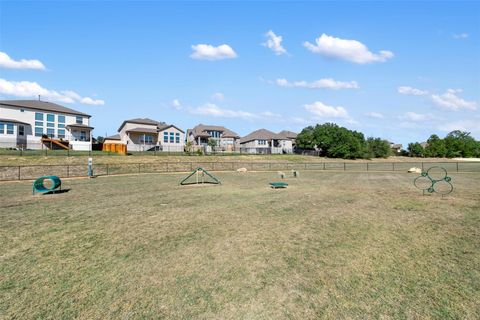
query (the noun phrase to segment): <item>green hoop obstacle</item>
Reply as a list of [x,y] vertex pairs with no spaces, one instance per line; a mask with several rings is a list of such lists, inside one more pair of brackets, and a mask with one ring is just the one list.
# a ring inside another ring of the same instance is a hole
[[414,186],[423,191],[423,195],[425,192],[432,193],[438,193],[443,196],[449,194],[453,191],[453,185],[451,184],[452,178],[447,175],[448,174],[446,168],[436,166],[429,168],[426,172],[422,172],[420,176],[414,179]]
[[[54,192],[59,187],[61,191],[61,181],[59,177],[57,176],[44,176],[35,180],[33,184],[32,189],[33,189],[32,194],[35,194],[36,192],[41,193]],[[49,187],[45,186],[44,182],[46,181],[44,180],[50,180],[53,184]]]

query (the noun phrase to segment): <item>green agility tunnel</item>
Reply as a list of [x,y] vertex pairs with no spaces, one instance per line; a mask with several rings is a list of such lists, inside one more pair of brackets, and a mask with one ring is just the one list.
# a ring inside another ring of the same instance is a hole
[[[54,191],[59,188],[60,188],[61,191],[61,181],[59,177],[57,176],[44,176],[35,180],[33,184],[33,194],[35,194],[35,192],[44,193],[50,192]],[[51,181],[51,185],[50,183],[49,186],[46,186],[45,183],[46,180]]]

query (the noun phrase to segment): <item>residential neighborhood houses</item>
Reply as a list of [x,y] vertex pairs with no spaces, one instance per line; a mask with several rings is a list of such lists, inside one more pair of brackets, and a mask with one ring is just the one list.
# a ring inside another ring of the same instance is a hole
[[91,150],[92,146],[92,132],[94,128],[90,126],[90,115],[54,103],[37,100],[2,100],[0,103],[0,148],[43,149],[43,148],[56,149],[68,149],[86,151]]
[[203,147],[207,152],[211,151],[212,146],[209,145],[209,140],[214,141],[215,146],[213,147],[215,150],[226,151],[232,152],[238,150],[238,144],[240,137],[238,134],[222,126],[218,126],[208,125],[199,124],[192,129],[187,129],[187,141],[190,141],[195,148],[193,149],[198,149],[198,147]]
[[[199,124],[186,132],[175,125],[147,118],[134,118],[122,122],[115,135],[105,137],[103,150],[123,153],[145,151],[170,152],[184,152],[187,143],[195,151],[199,150],[203,153],[216,152],[233,152],[255,154],[284,154],[293,153],[297,134],[290,131],[283,131],[275,133],[265,129],[259,129],[242,138],[234,131],[219,125],[209,125]],[[92,150],[92,132],[94,128],[90,126],[91,116],[87,114],[50,102],[38,100],[1,100],[0,105],[0,148],[13,148],[25,150],[45,149]]]
[[278,134],[265,129],[260,129],[255,131],[240,139],[239,143],[240,145],[240,150],[246,153],[263,154],[274,154],[293,153],[293,143],[292,139],[288,138],[284,135]]

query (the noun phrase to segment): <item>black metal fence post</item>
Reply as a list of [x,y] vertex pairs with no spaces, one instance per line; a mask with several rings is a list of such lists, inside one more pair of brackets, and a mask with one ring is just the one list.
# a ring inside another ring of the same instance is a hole
[[456,162],[456,171],[459,172],[459,164],[460,163]]
[[18,166],[18,180],[21,180],[21,166]]
[[109,175],[109,164],[106,164],[106,175]]
[[69,177],[70,169],[69,170],[70,166],[68,164],[67,167],[67,177]]

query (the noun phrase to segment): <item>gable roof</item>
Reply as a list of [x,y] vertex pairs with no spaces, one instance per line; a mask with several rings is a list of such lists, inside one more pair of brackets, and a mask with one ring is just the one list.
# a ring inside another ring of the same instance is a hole
[[115,134],[111,136],[109,136],[104,138],[104,140],[121,140],[121,138],[119,134]]
[[135,119],[126,120],[122,123],[118,130],[118,133],[124,127],[126,123],[142,124],[147,125],[157,126],[158,127],[160,125],[166,125],[166,123],[162,122],[161,122],[147,118],[133,118]]
[[295,139],[297,137],[297,133],[291,131],[285,130],[282,131],[278,133],[278,135],[282,136],[288,139]]
[[1,100],[0,105],[2,105],[19,108],[25,108],[39,110],[44,111],[48,111],[60,113],[64,113],[68,114],[85,116],[90,118],[91,116],[85,113],[80,112],[63,106],[55,103],[45,101],[33,100]]
[[217,131],[222,132],[222,137],[225,138],[239,138],[238,134],[222,126],[207,125],[199,124],[192,129],[188,129],[187,132],[188,136],[191,133],[195,137],[210,137],[210,135],[206,132],[209,131]]
[[243,137],[240,139],[240,143],[243,143],[255,140],[273,140],[271,139],[280,140],[284,140],[288,139],[280,135],[265,129],[260,129],[255,131],[254,131],[247,135],[247,136]]
[[[168,124],[164,122],[161,122],[147,118],[135,118],[133,119],[123,121],[122,125],[119,127],[118,132],[120,132],[123,127],[124,127],[126,123],[130,123],[147,125],[154,126],[159,130],[157,131],[162,131],[171,127],[174,127],[183,133],[185,132],[181,129],[171,124]],[[134,128],[137,129],[141,129],[139,128]],[[128,130],[130,131],[134,130],[132,129],[133,130]]]

